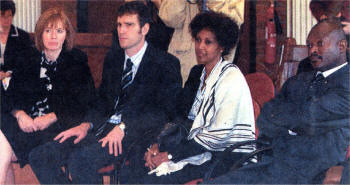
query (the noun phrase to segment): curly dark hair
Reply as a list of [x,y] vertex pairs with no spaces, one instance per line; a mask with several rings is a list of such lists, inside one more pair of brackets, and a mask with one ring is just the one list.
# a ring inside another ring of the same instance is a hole
[[11,10],[13,16],[15,15],[16,9],[15,4],[13,0],[1,0],[0,3],[1,11],[2,13],[8,10]]
[[189,26],[191,33],[192,37],[196,39],[197,35],[201,30],[206,29],[212,32],[215,36],[218,43],[225,50],[222,52],[222,56],[229,54],[229,52],[233,49],[237,42],[239,35],[239,28],[235,21],[231,19],[227,16],[222,13],[210,12],[204,12],[196,15],[191,22]]

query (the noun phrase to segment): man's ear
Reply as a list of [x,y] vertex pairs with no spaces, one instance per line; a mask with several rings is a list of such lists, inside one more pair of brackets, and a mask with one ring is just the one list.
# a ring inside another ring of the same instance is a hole
[[149,31],[150,27],[150,25],[151,24],[147,23],[142,27],[141,31],[142,33],[142,35],[146,36]]
[[338,46],[340,50],[341,54],[343,52],[346,52],[347,48],[347,42],[344,38],[343,40],[340,40],[338,44]]

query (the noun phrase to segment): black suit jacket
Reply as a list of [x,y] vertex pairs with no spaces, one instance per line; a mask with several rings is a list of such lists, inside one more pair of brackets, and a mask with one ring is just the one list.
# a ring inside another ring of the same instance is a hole
[[16,58],[19,54],[24,52],[33,46],[33,42],[31,41],[28,33],[23,30],[19,28],[15,28],[12,24],[10,30],[8,37],[4,54],[4,65],[0,67],[2,68],[0,69],[4,71],[13,70],[14,66],[14,62]]
[[[48,98],[49,105],[52,111],[56,114],[58,121],[49,127],[49,130],[53,132],[59,132],[65,130],[81,123],[89,106],[88,105],[93,99],[95,95],[93,82],[87,62],[87,58],[86,54],[79,50],[74,48],[70,51],[62,50],[57,60],[58,62],[55,74],[51,80],[53,85],[52,93]],[[13,74],[13,80],[10,85],[9,90],[11,106],[11,110],[23,110],[28,114],[31,110],[32,106],[39,100],[38,98],[43,90],[40,85],[40,73],[41,53],[35,49],[31,49],[26,56],[32,56],[28,58],[21,56],[16,62],[16,70]]]
[[[155,136],[162,127],[165,122],[171,120],[175,116],[176,97],[181,89],[182,82],[181,80],[179,59],[165,52],[155,48],[149,44],[146,50],[132,84],[127,87],[126,92],[126,97],[122,115],[122,120],[126,125],[126,136],[123,142],[132,141],[138,138],[150,130],[154,131],[148,136]],[[125,57],[124,50],[112,50],[107,54],[104,63],[102,82],[99,88],[99,96],[94,107],[90,111],[85,120],[94,124],[94,129],[98,128],[105,123],[108,118],[115,113],[115,108],[116,98],[121,94],[121,81]]]
[[[260,139],[267,137],[272,139],[273,160],[277,166],[282,164],[284,172],[295,173],[294,179],[284,179],[283,183],[311,183],[313,178],[319,173],[344,160],[350,137],[350,99],[349,64],[348,64],[332,74],[317,84],[313,80],[316,72],[301,73],[287,80],[279,94],[271,101],[265,104],[259,117],[257,123],[260,133]],[[295,132],[298,135],[291,135],[288,130]]]
[[[18,56],[25,53],[28,50],[32,47],[33,43],[30,39],[29,34],[21,29],[17,28],[12,25],[11,26],[10,31],[8,37],[5,50],[4,53],[4,64],[0,66],[0,70],[5,72],[8,71],[14,71],[15,61],[17,57]],[[7,101],[8,97],[2,83],[0,83],[1,93],[1,113],[3,116],[7,116],[9,109],[7,105]]]

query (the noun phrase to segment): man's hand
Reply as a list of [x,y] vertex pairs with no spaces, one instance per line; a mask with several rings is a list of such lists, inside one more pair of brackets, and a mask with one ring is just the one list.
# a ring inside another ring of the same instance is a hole
[[76,144],[80,142],[87,134],[90,127],[90,123],[85,123],[87,122],[83,123],[82,123],[78,126],[74,127],[62,132],[55,137],[54,139],[55,141],[59,140],[59,143],[63,143],[65,141],[69,138],[74,136],[78,137],[74,140],[74,144]]
[[51,113],[41,116],[35,118],[34,121],[34,126],[35,124],[37,128],[42,131],[43,130],[45,130],[47,128],[53,123],[57,121],[57,118],[55,113],[51,112]]
[[119,126],[115,126],[105,137],[98,141],[101,142],[102,142],[102,147],[105,147],[108,142],[109,148],[109,153],[111,156],[114,152],[114,156],[119,156],[117,155],[122,154],[122,141],[124,136],[124,132]]
[[37,126],[34,123],[33,119],[29,116],[22,110],[17,110],[19,111],[15,111],[15,113],[13,113],[14,116],[17,120],[17,122],[19,126],[23,132],[30,133],[38,130]]
[[350,34],[350,22],[344,21],[340,23],[344,26],[343,29],[345,33],[346,34]]
[[13,73],[9,72],[0,71],[0,80],[2,80],[7,77],[11,77],[11,74]]
[[168,152],[161,152],[156,155],[152,157],[151,158],[153,165],[154,163],[156,168],[157,167],[164,162],[170,161],[168,157]]
[[155,168],[156,166],[157,168],[156,164],[153,163],[152,158],[154,156],[158,154],[159,152],[158,144],[156,143],[151,146],[151,148],[149,148],[146,152],[144,156],[144,160],[146,161],[145,166],[149,168],[151,170]]

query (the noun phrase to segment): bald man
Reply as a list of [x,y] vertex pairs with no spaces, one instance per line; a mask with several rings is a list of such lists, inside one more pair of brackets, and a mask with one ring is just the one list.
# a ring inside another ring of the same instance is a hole
[[268,146],[272,147],[272,151],[263,154],[261,159],[258,163],[245,166],[208,182],[203,183],[228,184],[298,184],[321,183],[322,173],[332,166],[344,161],[350,136],[350,115],[349,65],[346,60],[346,52],[347,44],[341,24],[335,20],[328,20],[317,24],[312,29],[307,39],[311,62],[315,70],[310,72],[302,73],[291,78],[284,84],[280,93],[272,100],[265,104],[259,117],[257,123],[260,133],[258,140],[268,142]]
[[[331,0],[311,0],[310,5],[309,5],[312,15],[316,18],[318,22],[331,18],[338,18],[342,21],[341,24],[343,25],[343,29],[346,35],[348,43],[349,41],[350,35],[350,24],[349,9],[350,3],[349,5],[349,0],[335,0],[337,1]],[[311,63],[309,58],[308,57],[299,62],[297,73],[298,74],[304,72],[308,72],[313,70],[313,66]],[[348,46],[348,52],[350,51]],[[348,44],[349,47],[349,42]]]

